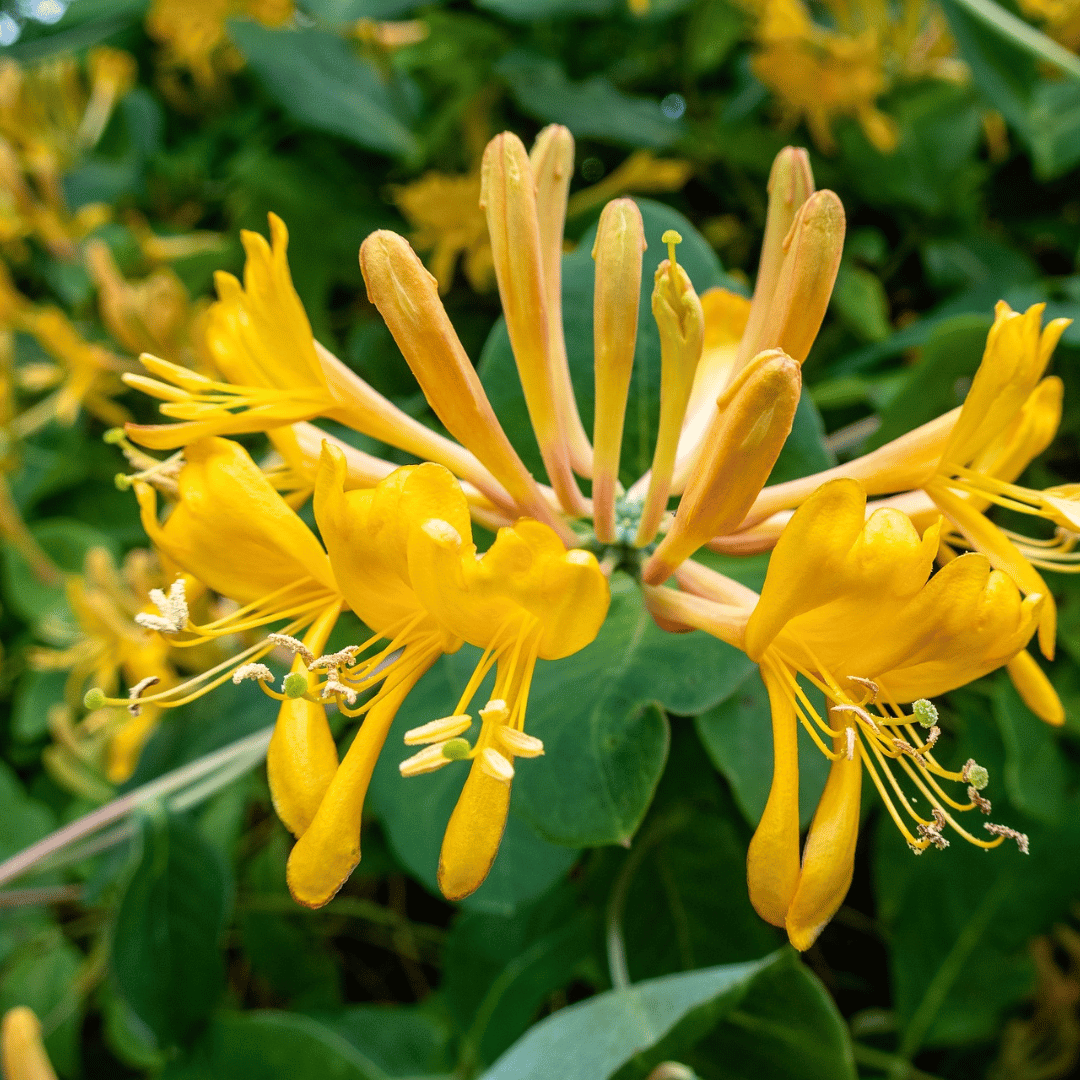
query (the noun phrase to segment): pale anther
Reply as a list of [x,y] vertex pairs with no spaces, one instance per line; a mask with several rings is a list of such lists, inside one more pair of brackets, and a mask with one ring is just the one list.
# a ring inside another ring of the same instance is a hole
[[259,663],[250,663],[239,666],[232,674],[232,681],[234,685],[238,685],[242,682],[251,680],[265,682],[271,682],[275,679],[273,673],[266,665]]
[[272,633],[268,635],[268,640],[282,646],[292,653],[300,656],[304,663],[310,667],[315,662],[315,656],[302,641],[289,635],[280,633]]
[[856,742],[856,736],[854,728],[849,727],[845,729],[847,746],[846,747],[846,755],[848,761],[853,760]]
[[404,735],[404,744],[409,745],[420,745],[438,742],[458,736],[468,729],[472,723],[472,717],[466,714],[460,714],[440,718],[406,731]]
[[1009,827],[988,822],[984,824],[984,829],[993,835],[1009,838],[1015,840],[1020,851],[1024,854],[1029,854],[1029,839],[1027,835]]
[[514,774],[514,767],[507,758],[495,749],[488,747],[483,750],[480,756],[480,766],[483,772],[490,777],[507,785],[512,781]]
[[148,629],[169,633],[181,632],[187,624],[189,616],[183,577],[175,579],[167,594],[159,589],[150,589],[149,596],[160,614],[138,613],[134,618],[136,624]]
[[991,802],[980,794],[977,789],[969,785],[967,791],[969,799],[983,814],[989,814],[992,808]]
[[438,770],[448,764],[451,759],[443,755],[441,743],[425,747],[417,753],[406,759],[399,764],[400,774],[404,777],[410,777]]
[[849,704],[839,704],[832,706],[833,711],[844,712],[851,712],[857,715],[864,723],[868,725],[875,734],[880,734],[880,730],[869,712],[860,706]]
[[494,699],[489,701],[485,707],[479,710],[479,714],[483,722],[505,723],[509,716],[509,711],[505,701],[501,699]]
[[340,696],[344,698],[350,707],[356,704],[357,696],[355,691],[341,682],[336,678],[330,676],[326,681],[323,687],[322,696],[325,700],[335,696]]
[[322,670],[337,669],[341,667],[349,667],[354,663],[356,656],[362,650],[361,646],[351,645],[333,654],[326,654],[309,661],[305,657],[305,662],[310,670]]
[[134,717],[140,716],[141,711],[141,706],[139,702],[140,697],[147,689],[160,682],[160,677],[152,675],[141,680],[129,689],[128,695],[129,699],[128,712]]
[[854,676],[847,676],[848,681],[857,683],[867,689],[871,693],[867,703],[873,704],[876,700],[880,689],[877,683],[872,680],[866,678]]
[[539,739],[515,728],[503,726],[496,730],[495,738],[515,756],[526,757],[530,758],[540,756],[544,754],[543,742]]

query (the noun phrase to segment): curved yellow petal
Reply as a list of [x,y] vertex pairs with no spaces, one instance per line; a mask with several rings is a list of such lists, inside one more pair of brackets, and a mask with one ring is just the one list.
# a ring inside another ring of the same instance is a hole
[[859,822],[862,771],[861,744],[856,737],[851,760],[847,758],[845,738],[836,739],[836,748],[842,755],[832,763],[828,780],[810,827],[805,845],[798,887],[787,915],[786,923],[789,939],[796,949],[803,951],[809,948],[842,904],[852,880]]
[[281,497],[239,443],[214,437],[191,444],[185,450],[186,462],[178,478],[179,502],[163,525],[157,522],[155,493],[148,484],[135,484],[145,530],[158,548],[172,560],[214,590],[242,604],[257,600],[283,587],[309,579],[334,592],[337,588],[327,555],[311,531]]
[[322,907],[335,896],[360,861],[360,834],[364,801],[374,767],[400,705],[426,668],[420,667],[390,691],[384,693],[368,713],[329,785],[311,824],[294,845],[287,864],[287,882],[293,899],[310,908]]
[[483,770],[481,760],[478,756],[473,762],[464,786],[448,823],[440,853],[437,881],[443,894],[448,900],[460,900],[472,894],[485,880],[495,859],[506,826],[511,792],[511,784],[495,778]]
[[784,926],[791,903],[799,883],[799,770],[797,740],[798,725],[792,702],[782,683],[784,675],[766,662],[761,666],[761,675],[768,691],[772,717],[774,766],[770,793],[761,819],[750,843],[747,858],[747,878],[751,903],[762,918],[775,926]]
[[17,1006],[6,1011],[0,1026],[0,1063],[2,1063],[4,1080],[57,1080],[42,1041],[41,1025],[33,1011],[25,1006]]

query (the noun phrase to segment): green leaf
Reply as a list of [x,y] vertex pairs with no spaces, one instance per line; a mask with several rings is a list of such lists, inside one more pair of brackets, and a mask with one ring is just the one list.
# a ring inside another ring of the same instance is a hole
[[972,218],[980,205],[979,186],[986,170],[975,158],[982,132],[981,115],[982,106],[972,88],[926,79],[894,93],[887,104],[888,112],[897,120],[901,138],[894,152],[882,154],[869,143],[858,124],[850,120],[837,125],[837,138],[841,147],[845,179],[870,206],[910,209],[935,218]]
[[1065,760],[1059,748],[1056,732],[1027,708],[1009,679],[998,679],[993,699],[993,712],[1005,747],[1004,784],[1010,800],[1015,807],[1031,817],[1052,825],[1063,823],[1067,805],[1067,781]]
[[[659,333],[650,309],[654,269],[667,255],[659,239],[667,229],[676,229],[684,238],[678,249],[678,258],[699,293],[717,285],[731,285],[710,245],[683,215],[665,204],[638,198],[648,248],[644,257],[636,350],[626,413],[620,473],[621,481],[627,486],[651,466],[659,408],[660,352]],[[594,404],[593,323],[594,264],[591,255],[596,232],[595,226],[584,235],[575,250],[563,258],[563,313],[569,370],[585,430],[592,432]],[[486,341],[478,368],[485,388],[503,427],[530,470],[540,477],[544,472],[528,416],[504,321],[500,318]]]
[[692,15],[686,39],[686,57],[689,71],[692,75],[699,76],[719,67],[745,34],[747,27],[747,16],[740,7],[728,0],[708,0],[696,6]]
[[[772,781],[773,765],[773,742],[770,706],[763,682],[754,671],[730,698],[694,719],[698,735],[715,767],[730,784],[739,808],[750,825],[755,828],[764,810]],[[823,790],[829,769],[829,764],[800,724],[798,733],[800,770],[799,802],[801,827],[807,827]],[[822,697],[819,713],[823,715],[823,698],[818,691],[808,688],[811,699]]]
[[478,0],[478,6],[496,13],[508,19],[520,22],[563,16],[596,17],[610,14],[618,0]]
[[398,157],[418,154],[419,143],[401,118],[390,89],[372,64],[355,54],[338,34],[315,29],[272,30],[253,22],[229,21],[230,34],[269,93],[299,124],[346,138],[362,146]]
[[657,101],[628,95],[619,90],[605,77],[598,75],[577,83],[571,81],[558,63],[527,52],[515,50],[507,54],[496,67],[496,72],[506,81],[515,100],[523,111],[541,121],[565,124],[577,138],[596,138],[628,146],[664,149],[674,144],[684,133],[683,123],[666,116]]
[[64,693],[68,675],[67,671],[40,671],[28,670],[23,674],[18,683],[13,704],[11,725],[13,738],[21,742],[33,742],[48,735],[48,714],[51,707],[64,702]]
[[225,983],[221,941],[230,906],[230,889],[225,868],[217,853],[185,818],[161,812],[156,816],[142,816],[139,821],[141,848],[138,864],[121,899],[113,934],[112,969],[116,987],[130,1009],[153,1034],[162,1048],[187,1040],[212,1011]]
[[870,270],[845,260],[841,264],[831,301],[833,308],[847,327],[862,340],[871,342],[884,340],[891,332],[888,300],[880,278]]
[[582,846],[625,842],[633,836],[649,804],[666,757],[669,731],[661,709],[680,715],[692,716],[726,698],[743,680],[752,665],[745,655],[704,633],[672,634],[658,629],[645,609],[639,590],[625,575],[614,575],[610,612],[595,641],[579,653],[560,661],[538,664],[530,695],[527,729],[545,742],[545,756],[522,766],[515,782],[514,809],[542,835],[559,843]]
[[[690,724],[682,720],[674,725],[670,759],[650,812],[628,852],[613,848],[604,853],[611,875],[597,874],[608,910],[608,926],[619,925],[628,975],[633,982],[691,969],[754,959],[778,946],[778,932],[761,920],[750,904],[746,886],[746,859],[750,832],[740,821],[724,784],[712,769]],[[667,931],[656,933],[659,924]]]
[[973,15],[965,5],[952,0],[942,0],[942,7],[963,59],[970,65],[974,82],[992,105],[999,111],[1009,124],[1026,137],[1030,132],[1030,115],[1032,92],[1036,79],[1035,59],[1028,50]]
[[191,1058],[166,1069],[161,1080],[279,1080],[287,1076],[291,1080],[387,1080],[387,1075],[344,1038],[317,1020],[299,1014],[269,1010],[219,1015]]
[[1040,80],[1034,90],[1031,106],[1031,127],[1030,144],[1036,176],[1041,180],[1052,180],[1064,174],[1080,162],[1080,83],[1071,80],[1058,82]]
[[640,1080],[665,1059],[694,1064],[697,1052],[701,1052],[707,1076],[719,1061],[737,1062],[745,1075],[764,1080],[854,1080],[855,1072],[845,1028],[825,992],[789,949],[757,962],[723,966],[669,976],[601,994],[580,1004],[566,1008],[536,1025],[483,1075],[483,1080],[598,1080]]
[[430,998],[422,1005],[354,1005],[332,1012],[319,1013],[315,1018],[346,1040],[370,1061],[391,1077],[418,1077],[430,1074],[449,1073],[452,1067],[450,1052],[452,1035],[448,1022],[428,1006]]

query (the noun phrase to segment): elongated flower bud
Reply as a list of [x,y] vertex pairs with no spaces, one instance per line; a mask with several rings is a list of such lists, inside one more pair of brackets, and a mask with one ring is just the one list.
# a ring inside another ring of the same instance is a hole
[[9,1080],[56,1080],[56,1074],[52,1067],[42,1041],[41,1025],[33,1011],[25,1006],[18,1006],[7,1011],[0,1026],[0,1061],[3,1076]]
[[594,357],[595,379],[593,501],[595,534],[602,543],[615,541],[614,520],[615,488],[618,476],[625,412],[636,344],[642,270],[642,254],[646,247],[641,212],[631,199],[619,199],[608,203],[602,212],[593,249],[595,263],[594,310]]
[[544,282],[543,260],[534,175],[523,144],[512,132],[497,135],[486,147],[482,165],[481,205],[486,212],[497,281],[507,328],[530,418],[547,472],[561,505],[570,512],[584,512],[584,503],[571,471],[568,451],[555,398],[555,384],[550,365],[547,304]]
[[1042,669],[1026,649],[1020,651],[1007,665],[1008,674],[1014,686],[1027,707],[1045,722],[1055,726],[1061,726],[1065,719],[1064,709],[1058,694]]
[[689,483],[681,499],[673,525],[643,569],[643,580],[649,584],[660,584],[694,551],[713,537],[733,530],[741,521],[767,479],[791,428],[801,389],[801,372],[795,360],[775,349],[757,356],[717,402],[717,414],[707,435]]
[[[453,436],[474,453],[513,497],[517,510],[561,529],[528,471],[507,438],[439,298],[437,284],[405,239],[384,229],[369,235],[360,248],[360,263],[370,299],[379,310],[433,410]],[[500,504],[499,491],[484,491],[489,498]]]
[[702,354],[704,335],[704,316],[701,303],[686,272],[675,260],[675,245],[682,240],[677,232],[669,230],[662,238],[669,248],[670,258],[662,262],[656,271],[652,303],[652,310],[660,332],[661,348],[661,392],[659,425],[649,487],[635,542],[638,547],[651,543],[666,510],[677,453],[680,434],[696,371]]
[[552,380],[554,398],[572,466],[581,476],[592,477],[592,450],[582,424],[569,374],[562,317],[561,272],[564,230],[569,187],[574,165],[574,138],[566,127],[552,123],[538,134],[530,154],[530,162],[535,180],[544,288],[547,310],[549,364]]
[[774,160],[768,182],[768,208],[764,235],[752,305],[734,374],[759,351],[769,346],[757,344],[764,330],[765,322],[780,275],[785,253],[785,241],[803,204],[814,191],[814,180],[807,153],[803,148],[785,147]]
[[804,361],[815,339],[828,306],[840,262],[845,232],[845,216],[842,204],[834,192],[826,190],[814,193],[802,206],[784,244],[785,255],[763,333],[761,348],[780,348],[799,363]]

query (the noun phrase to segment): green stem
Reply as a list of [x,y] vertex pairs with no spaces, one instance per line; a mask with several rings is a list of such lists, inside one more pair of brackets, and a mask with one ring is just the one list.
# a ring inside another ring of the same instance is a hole
[[883,1070],[890,1080],[940,1080],[940,1078],[918,1069],[901,1056],[874,1048],[857,1042],[852,1042],[854,1060],[859,1064]]

